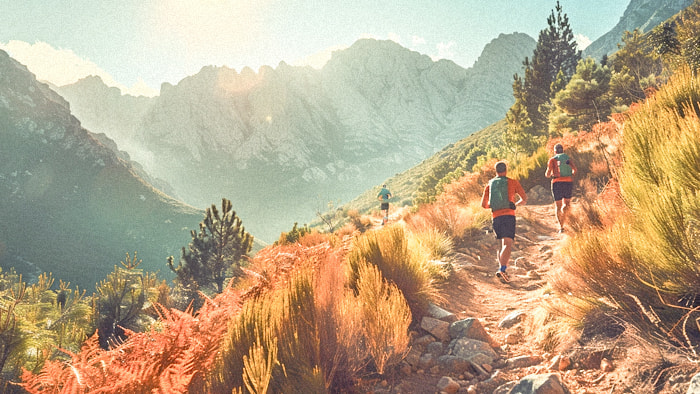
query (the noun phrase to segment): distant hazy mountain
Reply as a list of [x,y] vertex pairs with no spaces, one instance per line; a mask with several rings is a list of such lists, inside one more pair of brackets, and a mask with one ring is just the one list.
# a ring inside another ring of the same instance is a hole
[[618,50],[618,43],[622,43],[621,38],[625,31],[633,31],[636,27],[643,33],[650,31],[655,27],[691,4],[694,0],[631,0],[623,15],[618,23],[613,29],[602,36],[594,42],[583,51],[583,57],[590,56],[600,60],[605,54],[609,55]]
[[523,33],[500,36],[487,45],[478,61],[468,70],[446,60],[436,61],[390,41],[360,40],[348,49],[335,52],[324,68],[293,67],[281,62],[277,68],[263,67],[256,73],[245,67],[240,73],[225,67],[205,67],[197,74],[184,79],[176,85],[162,84],[160,96],[150,99],[118,96],[94,78],[57,89],[70,103],[76,116],[96,132],[101,132],[112,138],[150,173],[172,185],[178,197],[195,206],[204,207],[225,197],[230,198],[249,230],[257,236],[272,241],[295,222],[309,222],[317,211],[325,211],[329,201],[347,200],[427,158],[438,150],[502,118],[513,101],[511,87],[513,74],[521,72],[523,59],[532,53],[536,41]]
[[164,195],[137,175],[137,169],[106,146],[110,141],[87,131],[70,112],[68,103],[45,85],[37,82],[34,75],[4,52],[0,51],[0,165],[0,265],[4,270],[14,266],[28,278],[44,271],[51,272],[58,278],[90,289],[125,258],[125,254],[137,252],[143,261],[142,268],[172,276],[167,270],[166,259],[169,255],[178,255],[180,248],[190,242],[189,229],[196,229],[203,216],[203,212]]

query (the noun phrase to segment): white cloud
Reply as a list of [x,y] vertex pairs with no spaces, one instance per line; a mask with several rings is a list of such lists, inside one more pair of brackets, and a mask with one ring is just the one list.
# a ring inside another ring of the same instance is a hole
[[57,49],[44,42],[38,42],[31,44],[21,41],[12,40],[5,44],[0,42],[0,49],[5,50],[16,60],[24,65],[41,81],[47,81],[55,85],[60,86],[71,84],[85,77],[93,75],[100,77],[106,85],[119,88],[124,93],[139,95],[155,96],[159,92],[139,80],[131,89],[116,82],[110,74],[88,59],[82,58],[69,49]]
[[414,36],[416,35],[412,36],[412,44],[413,46],[417,46],[426,44],[426,42],[425,38],[418,36]]
[[592,40],[586,36],[581,34],[576,34],[575,37],[574,37],[577,43],[578,49],[582,50],[589,46],[592,42]]
[[447,43],[440,42],[436,46],[438,54],[430,57],[436,61],[442,59],[454,59],[455,55],[454,49],[453,49],[456,44],[454,40]]
[[389,33],[388,34],[388,39],[393,41],[401,45],[401,36],[395,33],[391,32]]

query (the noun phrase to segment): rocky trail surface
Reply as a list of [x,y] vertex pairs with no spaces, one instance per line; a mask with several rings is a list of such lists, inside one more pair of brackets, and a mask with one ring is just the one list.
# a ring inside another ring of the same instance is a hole
[[[456,245],[456,255],[453,260],[454,272],[443,288],[444,301],[430,310],[432,315],[422,318],[420,329],[413,332],[412,347],[398,372],[389,379],[377,381],[370,392],[377,393],[585,393],[658,392],[663,390],[635,389],[631,381],[635,366],[634,361],[644,357],[611,336],[583,343],[578,334],[572,333],[565,350],[545,352],[543,344],[548,339],[544,333],[544,305],[554,299],[549,282],[555,275],[563,275],[559,251],[568,239],[566,233],[560,235],[551,205],[528,205],[518,209],[516,240],[508,270],[510,283],[502,283],[495,275],[498,266],[495,255],[499,244],[490,230],[490,224]],[[682,375],[677,382],[666,383],[663,392],[686,393],[690,376]],[[552,345],[557,350],[563,346]]]

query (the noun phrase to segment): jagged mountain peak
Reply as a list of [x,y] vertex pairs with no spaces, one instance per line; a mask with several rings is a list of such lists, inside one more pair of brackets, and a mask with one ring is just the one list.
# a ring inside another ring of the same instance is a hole
[[629,4],[619,21],[614,28],[602,36],[585,49],[583,53],[584,58],[588,56],[600,59],[605,55],[609,55],[615,52],[621,42],[621,37],[625,31],[633,31],[636,27],[644,34],[691,4],[694,0],[666,0],[662,1],[654,0],[630,0]]

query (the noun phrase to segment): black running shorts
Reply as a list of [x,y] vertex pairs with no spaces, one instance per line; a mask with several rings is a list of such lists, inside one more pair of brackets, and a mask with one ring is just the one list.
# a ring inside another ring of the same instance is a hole
[[514,239],[515,237],[516,219],[514,215],[504,215],[493,218],[493,228],[497,239],[508,238]]
[[572,195],[572,182],[554,182],[551,184],[552,194],[555,201],[560,201],[563,199],[571,199]]
[[381,208],[379,209],[384,210],[388,210],[389,208],[389,203],[387,202],[382,202],[381,204]]

